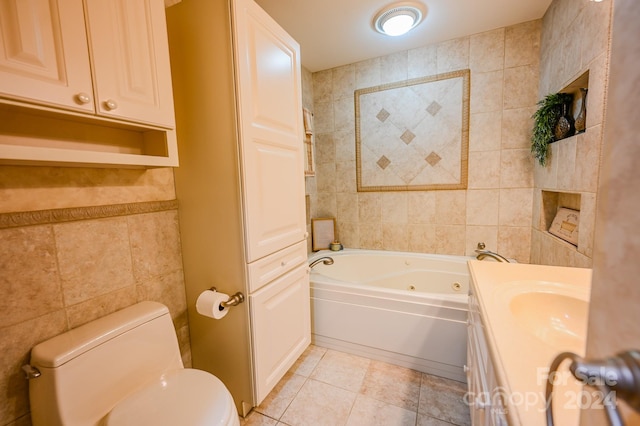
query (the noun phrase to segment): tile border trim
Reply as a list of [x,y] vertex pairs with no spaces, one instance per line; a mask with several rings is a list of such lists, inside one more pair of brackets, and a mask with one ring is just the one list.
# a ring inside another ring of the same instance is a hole
[[172,200],[141,202],[95,206],[53,209],[33,211],[6,213],[0,213],[0,229],[37,225],[52,224],[65,222],[96,219],[156,212],[171,210],[176,210],[178,207],[177,199]]

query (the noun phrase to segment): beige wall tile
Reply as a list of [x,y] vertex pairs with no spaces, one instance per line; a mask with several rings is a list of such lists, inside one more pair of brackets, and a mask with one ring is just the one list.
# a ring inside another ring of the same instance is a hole
[[318,102],[316,97],[316,101],[314,104],[314,123],[316,134],[326,133],[334,131],[334,113],[333,102]]
[[558,150],[557,163],[562,166],[558,168],[557,185],[557,189],[562,189],[569,190],[575,187],[574,181],[575,179],[576,155],[577,137],[574,136],[554,143],[558,145]]
[[336,193],[337,211],[337,219],[341,222],[357,222],[359,213],[358,210],[358,193]]
[[539,77],[539,70],[537,65],[527,65],[511,68],[504,69],[504,109],[521,108],[526,108],[536,104],[537,98],[537,86],[529,84],[523,84],[523,82],[537,81]]
[[55,243],[54,236],[51,226],[38,226],[0,230],[0,288],[0,329],[32,319],[58,310],[63,307],[62,291],[55,252]]
[[[319,192],[317,197],[318,199],[317,203],[316,216],[314,217],[337,217],[337,208],[336,193],[325,193]],[[359,219],[362,220],[362,218]]]
[[436,253],[441,254],[464,255],[466,238],[464,225],[436,225]]
[[349,130],[354,129],[355,124],[354,109],[354,104],[353,97],[349,98],[343,98],[334,102],[334,108],[335,130],[339,131],[342,130]]
[[330,163],[336,163],[336,150],[333,133],[319,133],[315,138],[315,161],[316,167],[321,164]]
[[322,71],[316,72],[312,75],[313,82],[314,104],[323,103],[330,103],[333,99],[333,74],[332,70],[326,70]]
[[499,225],[504,226],[514,226],[531,227],[532,215],[533,194],[532,189],[500,189],[500,196],[499,219]]
[[343,246],[348,247],[358,247],[359,241],[359,224],[356,222],[340,222],[338,229],[338,237]]
[[602,127],[600,126],[591,127],[587,132],[577,136],[574,182],[577,190],[595,193],[597,191],[599,172],[599,166],[601,155]]
[[336,163],[336,192],[339,193],[344,192],[353,193],[357,191],[356,178],[356,168],[355,161],[353,160],[351,161],[343,161]]
[[504,110],[503,114],[501,140],[501,145],[503,149],[530,149],[533,123],[532,115],[536,112],[536,107],[527,107],[523,108],[519,108]]
[[362,222],[374,222],[376,223],[381,222],[382,218],[381,214],[382,204],[382,194],[370,192],[372,193],[360,193],[358,197],[359,219]]
[[478,243],[484,243],[487,249],[493,251],[498,251],[498,226],[482,226],[468,225],[466,228],[466,244],[465,255],[470,256],[476,256],[475,249],[476,251]]
[[499,236],[498,249],[500,254],[510,259],[512,258],[516,259],[519,263],[529,263],[531,256],[531,227],[527,226],[520,227],[500,226],[498,232]]
[[167,211],[150,214],[143,214],[128,217],[132,259],[134,275],[137,281],[143,282],[151,278],[182,269],[182,260],[177,211]]
[[359,247],[365,249],[384,249],[383,241],[383,237],[382,228],[380,223],[375,223],[371,224],[360,222],[358,229],[359,237]]
[[407,219],[410,224],[436,224],[436,192],[420,192],[412,191],[408,193],[408,200],[407,202],[408,206]]
[[113,218],[57,224],[53,226],[56,240],[56,246],[62,287],[66,307],[133,285],[134,279],[132,264],[132,254],[129,247],[129,232],[126,218],[118,217]]
[[134,285],[129,286],[106,293],[86,300],[68,307],[67,310],[67,315],[70,328],[74,328],[134,304],[137,302],[136,289]]
[[336,193],[336,184],[337,180],[336,171],[336,162],[331,162],[329,163],[322,163],[316,164],[316,183],[318,192],[325,192]]
[[92,206],[150,201],[159,201],[176,199],[172,168],[140,169],[102,169],[49,167],[1,166],[0,171],[0,213],[43,210],[50,209]]
[[508,68],[526,65],[537,64],[539,60],[541,20],[536,20],[505,28],[505,61],[504,66]]
[[469,49],[470,53],[469,66],[472,72],[484,72],[500,70],[504,68],[505,48],[505,28],[501,28],[494,30],[470,36],[470,45]]
[[313,91],[313,74],[309,70],[304,67],[301,67],[302,87],[302,101],[303,107],[313,111],[314,96]]
[[338,162],[351,161],[355,161],[355,131],[352,129],[345,129],[334,133],[334,138],[336,153],[336,158]]
[[436,231],[436,225],[426,224],[410,224],[407,226],[408,236],[408,249],[410,252],[429,253],[436,253],[437,246]]
[[595,227],[596,221],[596,193],[581,193],[580,212],[580,219],[578,239],[578,251],[592,259],[593,256]]
[[603,124],[604,118],[605,102],[608,77],[607,53],[604,53],[594,59],[589,65],[589,88],[587,102],[587,116],[586,120],[587,129],[594,126]]
[[466,191],[438,191],[436,194],[436,223],[446,225],[455,225],[464,224],[466,219]]
[[607,52],[610,34],[610,23],[612,12],[613,2],[586,2],[582,11],[583,19],[581,31],[578,35],[581,42],[581,52],[582,66],[585,67],[593,60],[604,52]]
[[408,220],[408,194],[405,192],[391,192],[382,194],[382,201],[381,218],[383,223],[406,224]]
[[502,128],[502,121],[503,111],[494,111],[478,113],[470,114],[469,152],[483,151],[492,151],[499,150],[501,146]]
[[381,79],[380,72],[381,74],[380,58],[375,58],[355,63],[355,75],[356,79],[355,88],[358,89],[373,87],[381,84]]
[[505,149],[501,151],[500,162],[500,188],[531,188],[533,185],[533,160],[529,149]]
[[404,251],[408,251],[409,246],[408,243],[409,238],[408,229],[408,225],[404,224],[386,223],[382,223],[383,242],[385,249],[389,250]]
[[467,225],[490,225],[497,226],[498,224],[500,199],[500,190],[496,189],[489,190],[469,190],[467,194],[467,202],[466,221]]
[[465,37],[443,42],[437,45],[437,73],[443,73],[465,69],[469,68],[469,37]]
[[497,71],[482,73],[476,73],[474,76],[474,81],[471,87],[470,113],[473,114],[484,112],[501,111],[503,106],[503,83],[504,73],[501,69]]
[[31,348],[35,345],[67,330],[66,316],[63,310],[58,310],[53,312],[3,328],[0,334],[0,345],[2,352],[0,359],[0,392],[2,396],[2,402],[0,406],[0,419],[5,423],[26,415],[29,411],[28,383],[24,378],[21,366],[29,362]]
[[468,185],[469,189],[477,189],[496,188],[500,187],[501,173],[501,150],[492,151],[470,152],[469,155]]
[[414,49],[408,50],[408,79],[434,75],[437,74],[437,45],[427,45],[429,46],[424,46]]
[[385,56],[380,58],[380,83],[382,84],[406,80],[408,75],[408,53],[404,51]]
[[352,98],[355,87],[355,65],[352,64],[332,69],[332,98],[334,101],[345,98]]

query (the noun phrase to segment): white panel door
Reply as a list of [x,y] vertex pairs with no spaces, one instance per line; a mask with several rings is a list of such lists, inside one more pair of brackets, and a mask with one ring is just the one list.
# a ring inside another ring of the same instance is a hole
[[234,47],[237,79],[236,88],[238,95],[239,125],[242,165],[247,261],[251,262],[304,239],[306,230],[304,192],[303,143],[299,45],[266,14],[260,7],[250,0],[233,0]]
[[94,108],[91,76],[82,0],[0,0],[0,97],[76,110],[93,112]]
[[254,372],[256,405],[260,404],[298,358],[310,344],[310,302],[308,266],[304,263],[256,292],[249,296],[251,314],[252,338],[254,346]]
[[175,124],[165,13],[163,0],[91,0],[86,2],[91,53],[94,69],[96,107],[99,115],[173,128]]

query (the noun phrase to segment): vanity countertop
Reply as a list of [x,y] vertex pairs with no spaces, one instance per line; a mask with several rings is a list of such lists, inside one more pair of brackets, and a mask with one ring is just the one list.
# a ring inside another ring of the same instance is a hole
[[[537,426],[546,424],[545,409],[545,388],[549,366],[555,357],[562,352],[572,352],[584,357],[588,317],[588,307],[591,284],[591,269],[522,264],[512,264],[472,260],[468,262],[471,278],[471,291],[478,300],[490,355],[495,365],[496,375],[500,386],[505,390],[503,398],[510,426]],[[580,406],[587,408],[590,403],[582,392],[587,392],[591,396],[591,388],[583,388],[570,374],[565,367],[564,372],[554,387],[553,407],[555,424],[566,426],[579,425]]]

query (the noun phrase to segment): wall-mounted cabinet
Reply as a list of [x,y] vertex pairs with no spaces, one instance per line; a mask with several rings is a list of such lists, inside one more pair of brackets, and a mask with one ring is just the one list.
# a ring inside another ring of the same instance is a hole
[[101,0],[29,1],[8,0],[0,8],[0,89],[1,121],[16,120],[19,126],[3,123],[0,135],[0,162],[14,164],[59,164],[124,166],[177,166],[177,156],[174,130],[175,124],[166,26],[163,0]]

